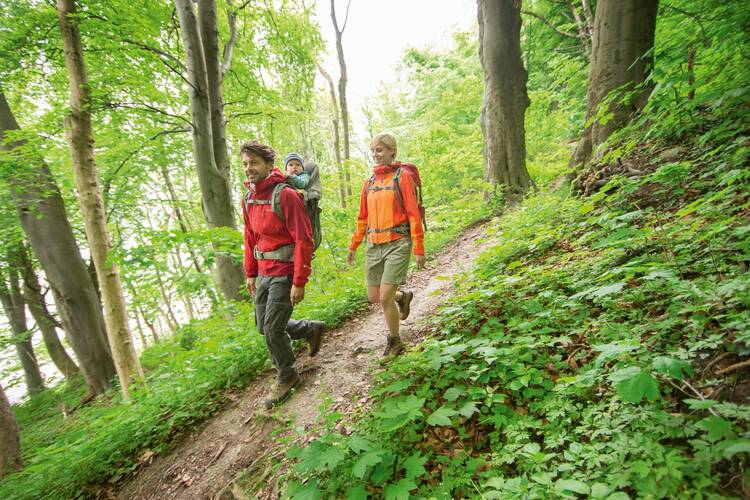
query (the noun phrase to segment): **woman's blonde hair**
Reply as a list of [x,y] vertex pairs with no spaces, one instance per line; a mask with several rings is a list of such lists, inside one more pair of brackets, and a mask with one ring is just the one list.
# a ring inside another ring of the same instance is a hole
[[389,149],[397,153],[397,142],[396,138],[393,134],[386,132],[385,133],[381,133],[374,136],[371,142],[370,147],[372,148],[381,143]]

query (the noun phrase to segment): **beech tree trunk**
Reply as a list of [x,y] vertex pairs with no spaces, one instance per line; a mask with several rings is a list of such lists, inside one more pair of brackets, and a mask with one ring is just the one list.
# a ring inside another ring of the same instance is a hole
[[334,144],[334,153],[336,165],[336,169],[338,173],[339,180],[340,208],[346,208],[346,201],[347,197],[346,186],[346,177],[341,159],[340,132],[339,110],[334,83],[331,77],[320,64],[317,69],[328,83],[333,109],[333,116],[332,120]]
[[587,121],[596,114],[601,103],[613,90],[618,89],[618,95],[608,104],[608,111],[611,115],[605,124],[597,120],[585,129],[570,162],[572,166],[584,167],[591,158],[595,148],[604,142],[613,132],[626,124],[636,112],[643,108],[652,90],[650,85],[642,85],[627,102],[620,102],[620,96],[634,91],[636,86],[644,83],[653,64],[653,52],[658,0],[598,0],[596,7],[592,45],[592,52],[588,82]]
[[12,267],[8,273],[0,278],[0,302],[10,325],[13,335],[11,341],[16,349],[23,371],[28,394],[33,395],[44,391],[44,383],[33,348],[26,320],[25,305],[19,286],[17,270]]
[[43,340],[51,359],[57,368],[67,380],[71,381],[78,375],[79,369],[66,351],[56,332],[57,321],[53,318],[48,309],[36,274],[25,248],[21,245],[19,249],[19,260],[23,283],[23,294],[26,304],[42,334]]
[[509,203],[516,203],[530,187],[532,183],[525,164],[525,142],[524,119],[525,110],[530,104],[526,89],[527,75],[521,58],[520,41],[521,16],[515,0],[478,0],[479,54],[484,71],[484,100],[480,120],[484,138],[485,179],[495,187],[501,187]]
[[76,186],[81,202],[81,210],[85,226],[85,230],[101,291],[106,330],[123,396],[128,399],[131,384],[134,380],[143,378],[143,372],[135,350],[129,326],[125,302],[117,263],[108,262],[111,244],[107,227],[99,180],[94,160],[91,100],[76,17],[75,0],[57,0],[57,7],[70,86],[70,113],[66,118],[66,129],[72,157]]
[[[186,54],[190,91],[190,102],[192,119],[193,153],[202,195],[202,208],[209,228],[228,227],[237,230],[228,178],[228,163],[226,174],[221,171],[222,166],[217,166],[214,149],[213,122],[207,59],[193,6],[192,0],[174,0],[179,19]],[[228,300],[240,300],[240,290],[244,282],[244,274],[240,263],[236,262],[229,256],[220,253],[216,255],[215,275],[223,295]],[[214,105],[218,105],[221,96],[217,92],[214,97]],[[223,131],[223,115],[219,119]],[[218,60],[218,56],[215,52],[211,57]]]
[[335,0],[331,0],[331,17],[335,28],[337,52],[340,69],[340,75],[338,84],[338,88],[341,113],[341,122],[343,130],[344,154],[344,161],[343,166],[346,196],[352,196],[351,178],[349,169],[350,153],[349,115],[346,94],[346,89],[348,80],[346,63],[343,50],[342,37],[348,19],[349,7],[351,0],[348,1],[344,22],[340,30],[339,28],[335,10]]
[[12,472],[23,468],[23,464],[21,456],[19,433],[15,417],[8,399],[2,385],[0,385],[0,479]]
[[[37,168],[29,166],[27,157],[18,160],[13,176],[8,179],[12,188],[11,192],[22,227],[52,289],[64,329],[75,353],[88,388],[94,394],[101,394],[108,389],[115,370],[105,332],[104,321],[98,297],[81,255],[66,213],[61,193],[47,165],[40,159],[36,160]],[[0,88],[0,149],[10,152],[24,145],[25,140],[10,144],[3,142],[7,132],[19,130],[18,124]]]

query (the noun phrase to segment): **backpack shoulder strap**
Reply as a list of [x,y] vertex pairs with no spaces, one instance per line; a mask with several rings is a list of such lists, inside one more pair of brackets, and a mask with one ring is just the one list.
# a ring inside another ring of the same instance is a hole
[[401,175],[402,171],[401,167],[397,168],[397,169],[393,178],[394,187],[396,192],[396,195],[402,208],[406,210],[404,201],[400,185]]
[[273,211],[282,222],[282,224],[286,222],[281,206],[281,193],[283,189],[292,187],[285,183],[278,183],[274,188],[271,198],[271,207]]

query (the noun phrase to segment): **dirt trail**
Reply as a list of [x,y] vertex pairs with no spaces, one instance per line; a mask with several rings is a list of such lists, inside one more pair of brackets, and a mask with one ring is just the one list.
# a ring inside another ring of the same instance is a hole
[[[231,401],[215,416],[185,438],[171,454],[156,458],[136,475],[122,485],[116,495],[120,499],[172,499],[245,498],[234,482],[243,470],[250,467],[262,481],[270,476],[271,466],[281,455],[276,429],[292,427],[305,433],[313,428],[318,420],[321,402],[329,399],[330,405],[326,411],[337,411],[346,415],[359,406],[368,404],[371,369],[376,366],[385,342],[386,331],[381,311],[375,306],[371,306],[362,315],[325,334],[320,353],[314,359],[302,354],[297,361],[305,378],[305,384],[279,409],[269,412],[262,408],[263,393],[273,384],[274,373],[268,371],[242,391],[230,396]],[[409,318],[402,323],[402,335],[408,345],[419,342],[421,324],[451,295],[453,280],[446,278],[469,269],[477,255],[490,244],[486,234],[487,223],[467,229],[456,240],[430,259],[426,268],[411,275],[404,288],[415,291]],[[274,489],[273,485],[266,484],[259,496],[267,498]]]

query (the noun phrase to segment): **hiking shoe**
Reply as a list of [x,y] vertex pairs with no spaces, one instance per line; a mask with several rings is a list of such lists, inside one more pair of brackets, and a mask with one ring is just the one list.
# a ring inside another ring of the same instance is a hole
[[314,357],[319,351],[321,343],[322,336],[325,330],[325,323],[321,321],[310,321],[310,327],[312,332],[310,337],[308,341],[309,345],[309,356]]
[[264,400],[264,405],[266,409],[270,409],[276,405],[282,403],[291,395],[292,391],[302,383],[302,379],[297,373],[294,378],[287,382],[275,384],[273,388]]
[[400,336],[387,336],[387,344],[381,358],[390,359],[394,358],[399,355],[405,350],[405,346]]
[[413,298],[413,292],[407,291],[402,291],[401,299],[396,301],[398,308],[400,312],[400,320],[405,320],[409,316],[410,310],[410,303]]

